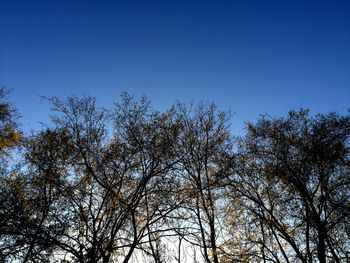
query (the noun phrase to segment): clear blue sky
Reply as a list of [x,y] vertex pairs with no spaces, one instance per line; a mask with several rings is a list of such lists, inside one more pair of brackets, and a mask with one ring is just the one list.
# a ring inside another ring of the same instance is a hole
[[123,91],[128,91],[138,97],[144,93],[150,98],[155,108],[163,110],[178,100],[185,102],[211,99],[222,109],[230,108],[236,113],[232,120],[234,130],[242,129],[244,120],[256,120],[259,114],[284,115],[288,110],[307,106],[313,113],[335,111],[345,113],[350,101],[350,1],[333,0],[325,1],[233,1],[167,1],[87,1],[62,0],[52,1],[31,1],[1,0],[0,5],[0,84],[14,90],[11,98],[23,116],[22,122],[25,128],[36,128],[38,121],[47,119],[49,105],[40,102],[39,95],[65,97],[72,94],[96,96],[100,105],[110,107]]

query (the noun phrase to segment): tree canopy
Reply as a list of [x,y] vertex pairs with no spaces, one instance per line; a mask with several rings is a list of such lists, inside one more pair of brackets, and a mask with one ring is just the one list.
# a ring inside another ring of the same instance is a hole
[[9,92],[6,88],[2,87],[0,90],[0,153],[2,154],[6,153],[17,145],[21,137],[20,132],[16,130],[17,126],[16,120],[18,119],[18,115],[16,110],[11,103],[5,100]]
[[[349,259],[350,245],[350,191],[349,160],[350,116],[333,113],[311,116],[307,110],[290,111],[286,117],[275,118],[261,117],[254,123],[247,123],[245,136],[235,137],[230,130],[230,112],[221,111],[212,103],[176,104],[163,112],[155,111],[146,97],[137,100],[125,93],[112,109],[98,108],[94,97],[46,98],[52,105],[51,121],[42,130],[23,136],[18,129],[16,112],[10,102],[0,102],[0,154],[15,164],[10,166],[1,161],[0,210],[0,261],[5,262],[103,262],[200,262],[213,263],[236,262],[304,262],[344,262]],[[15,159],[8,152],[18,146],[18,152]],[[0,97],[4,99],[5,90],[1,89]]]

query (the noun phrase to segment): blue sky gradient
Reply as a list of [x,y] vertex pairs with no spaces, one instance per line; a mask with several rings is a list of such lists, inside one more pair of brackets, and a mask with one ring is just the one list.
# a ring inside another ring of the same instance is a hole
[[14,90],[10,98],[23,116],[22,121],[25,129],[38,128],[38,121],[47,121],[49,105],[40,101],[39,95],[65,97],[73,94],[96,96],[100,106],[111,107],[124,90],[139,97],[143,94],[147,95],[156,109],[164,110],[177,101],[187,102],[191,101],[212,100],[222,109],[230,109],[237,114],[232,117],[233,130],[238,134],[247,120],[254,121],[259,114],[284,115],[288,110],[306,106],[313,113],[336,111],[344,114],[349,107],[350,95],[350,1],[178,1],[35,1],[18,1],[2,0],[0,6],[0,84]]

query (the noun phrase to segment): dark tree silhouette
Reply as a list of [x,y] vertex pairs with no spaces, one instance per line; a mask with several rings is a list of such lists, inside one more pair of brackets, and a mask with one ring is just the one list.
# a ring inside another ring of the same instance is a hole
[[[9,102],[0,102],[0,177],[0,262],[74,262],[85,263],[134,262],[142,259],[145,263],[181,262],[192,256],[194,262],[218,263],[239,262],[304,262],[344,262],[350,248],[350,154],[349,150],[350,128],[350,115],[333,114],[310,116],[307,110],[292,111],[284,118],[261,118],[255,123],[248,123],[245,138],[234,138],[230,131],[230,112],[220,112],[213,103],[201,103],[196,106],[177,104],[163,113],[153,110],[145,97],[137,101],[124,93],[120,104],[116,103],[112,110],[98,108],[93,97],[48,98],[53,110],[52,121],[41,130],[23,138],[17,128],[15,111]],[[9,152],[18,145],[20,150],[13,159]],[[4,95],[4,90],[0,90],[0,97]]]
[[[240,167],[237,171],[238,176],[232,178],[232,184],[246,210],[248,221],[256,226],[255,234],[259,234],[259,238],[252,239],[250,244],[261,248],[259,255],[264,262],[269,261],[282,262],[278,255],[282,257],[284,261],[291,262],[295,259],[301,262],[313,262],[317,260],[322,263],[329,261],[334,262],[340,262],[344,259],[349,248],[350,190],[349,161],[350,116],[340,116],[334,113],[310,117],[307,110],[290,111],[286,118],[272,119],[261,117],[256,124],[248,123],[246,137],[242,140],[239,152]],[[267,261],[267,253],[271,258]],[[293,256],[290,251],[295,251]]]

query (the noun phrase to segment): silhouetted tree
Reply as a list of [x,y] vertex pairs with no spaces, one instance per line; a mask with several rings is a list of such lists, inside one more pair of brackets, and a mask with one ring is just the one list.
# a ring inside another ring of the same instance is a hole
[[18,123],[17,123],[19,116],[15,108],[10,102],[6,100],[10,91],[3,87],[0,90],[0,182],[0,261],[7,261],[22,250],[22,245],[15,241],[12,237],[17,236],[20,231],[20,227],[25,220],[26,210],[23,210],[21,200],[19,197],[25,193],[25,186],[26,188],[25,178],[18,174],[18,169],[14,164],[12,152],[19,144],[21,137],[21,133],[18,128]]
[[[128,95],[124,95],[122,105],[116,104],[116,109],[112,113],[97,109],[93,98],[80,99],[72,97],[65,101],[54,98],[50,99],[57,114],[53,119],[54,126],[31,138],[27,148],[28,168],[39,178],[43,178],[42,187],[48,191],[46,181],[51,179],[59,190],[61,203],[48,207],[50,221],[42,227],[48,241],[57,246],[56,253],[65,258],[81,262],[108,262],[113,259],[128,263],[134,251],[144,242],[146,237],[152,237],[159,231],[153,227],[160,223],[168,212],[174,209],[160,186],[172,185],[171,170],[176,161],[173,144],[177,141],[177,126],[170,123],[171,115],[153,112],[145,98],[139,103],[134,102]],[[61,231],[59,236],[48,231],[52,222],[57,222]],[[107,137],[106,121],[114,122],[113,137]],[[61,211],[55,215],[51,214],[52,209]]]
[[[146,262],[181,262],[188,257],[199,263],[197,254],[202,253],[201,260],[208,263],[249,262],[304,262],[343,262],[350,248],[350,188],[349,163],[350,116],[332,113],[310,117],[307,110],[292,111],[284,118],[261,118],[255,123],[248,123],[246,137],[235,140],[230,132],[230,113],[219,111],[214,104],[200,102],[197,106],[178,104],[163,113],[153,110],[145,97],[138,101],[123,93],[121,103],[116,103],[112,110],[98,108],[93,97],[80,98],[73,96],[63,100],[55,97],[47,99],[52,105],[52,121],[41,130],[21,139],[16,122],[17,114],[9,102],[0,102],[0,262],[84,262],[96,263],[121,262],[125,263],[142,259]],[[13,159],[10,153],[20,142],[20,150]],[[1,88],[0,97],[4,99],[5,91]],[[185,246],[194,250],[186,251]]]
[[315,262],[316,258],[321,263],[330,262],[341,262],[349,248],[350,191],[349,158],[350,115],[340,116],[334,113],[310,117],[307,110],[298,111],[291,111],[286,118],[269,119],[261,118],[256,124],[248,123],[246,137],[242,140],[239,152],[241,166],[237,171],[238,176],[232,177],[232,187],[240,199],[246,221],[256,226],[252,228],[255,238],[246,238],[250,252],[260,246],[259,258],[265,262],[269,261],[280,262],[291,262],[295,259],[301,262]]
[[221,212],[222,203],[221,198],[223,181],[230,171],[232,163],[232,142],[228,124],[230,117],[230,113],[226,112],[218,111],[214,104],[205,104],[201,103],[194,107],[183,105],[177,105],[177,112],[182,128],[181,138],[178,151],[181,157],[180,163],[183,179],[183,184],[188,190],[186,213],[192,217],[186,217],[186,224],[190,226],[189,237],[192,237],[193,242],[201,248],[205,262],[210,263],[210,262],[219,263],[219,245],[221,232],[220,225],[222,217]]

